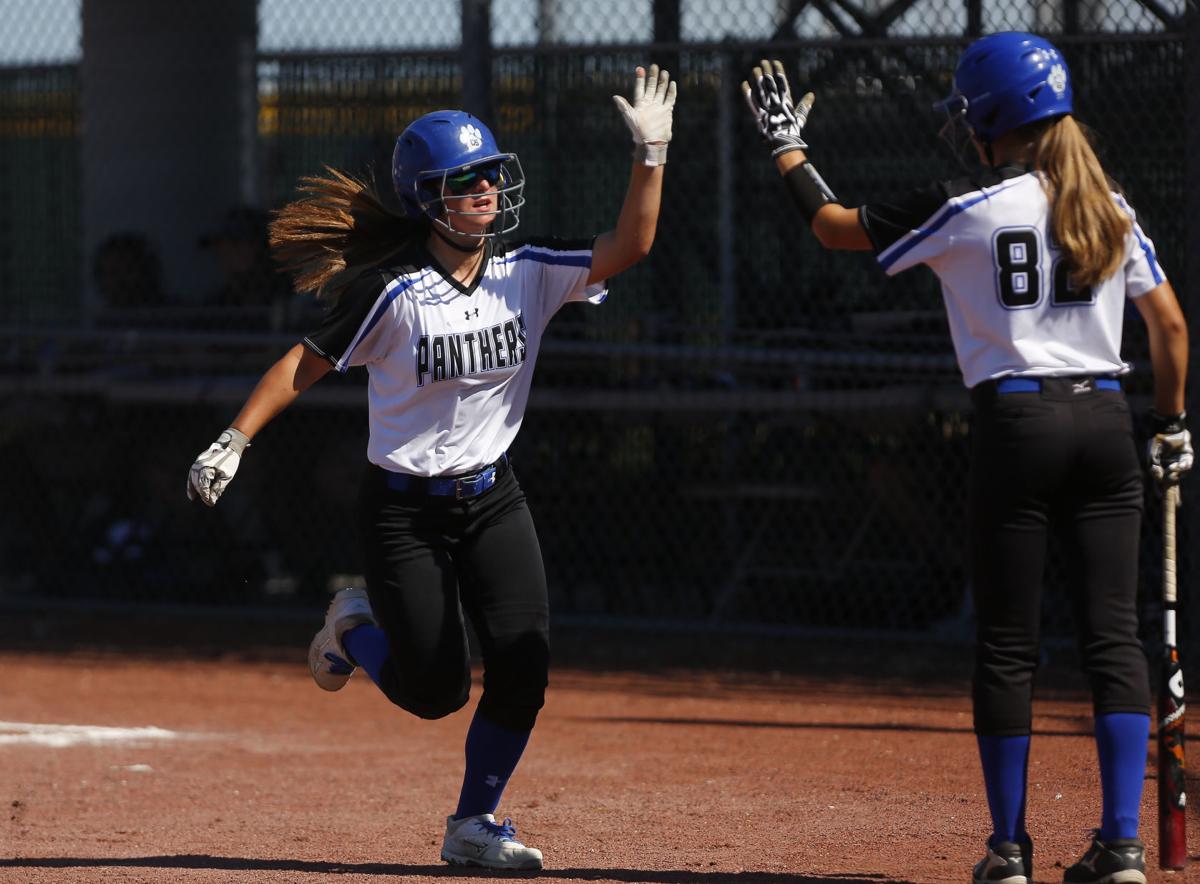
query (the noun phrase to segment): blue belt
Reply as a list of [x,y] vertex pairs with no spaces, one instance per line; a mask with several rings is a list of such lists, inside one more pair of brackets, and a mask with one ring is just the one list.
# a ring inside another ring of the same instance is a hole
[[[1042,388],[1042,378],[1032,377],[1006,377],[996,381],[996,393],[1040,392]],[[1097,377],[1083,377],[1075,379],[1067,377],[1057,380],[1069,381],[1073,380],[1078,383],[1088,381],[1092,383],[1096,389],[1118,391],[1122,389],[1120,380],[1115,378]]]
[[385,471],[386,475],[385,484],[389,489],[397,492],[423,494],[430,496],[453,498],[459,500],[477,497],[492,488],[507,469],[509,464],[506,452],[498,460],[476,472],[460,476],[444,477],[423,477],[389,471]]

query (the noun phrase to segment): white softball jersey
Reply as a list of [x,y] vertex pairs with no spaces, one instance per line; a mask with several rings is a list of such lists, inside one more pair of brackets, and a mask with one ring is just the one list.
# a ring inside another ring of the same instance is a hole
[[897,203],[862,206],[859,213],[882,268],[889,276],[924,263],[939,277],[959,367],[968,389],[985,380],[1013,375],[1026,376],[1119,375],[1130,371],[1121,354],[1122,326],[1127,298],[1138,298],[1166,280],[1151,242],[1143,233],[1130,206],[1115,192],[1112,199],[1133,222],[1125,244],[1125,259],[1115,274],[1098,285],[1077,289],[1070,283],[1068,267],[1053,238],[1049,203],[1038,176],[1023,167],[1006,166],[972,179],[944,182],[915,192]]
[[493,463],[508,449],[521,427],[542,337],[550,318],[571,300],[600,304],[608,296],[605,283],[586,285],[592,262],[592,242],[543,239],[506,243],[495,238],[487,243],[483,267],[472,285],[462,285],[441,268],[422,244],[398,266],[365,274],[344,290],[319,329],[304,338],[304,344],[343,372],[353,365],[368,368],[369,462],[386,469],[422,477],[465,475]]

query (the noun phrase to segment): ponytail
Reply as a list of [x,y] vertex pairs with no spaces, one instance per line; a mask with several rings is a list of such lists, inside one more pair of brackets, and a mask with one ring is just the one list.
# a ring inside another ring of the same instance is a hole
[[1077,287],[1096,285],[1116,272],[1124,256],[1125,239],[1131,228],[1130,218],[1119,209],[1111,195],[1111,186],[1092,148],[1087,134],[1070,114],[1056,118],[1036,132],[1033,143],[1033,167],[1040,177],[1051,206],[1051,227],[1055,240],[1069,262],[1072,283]]
[[274,258],[284,269],[294,273],[297,291],[314,293],[318,299],[329,293],[334,297],[363,270],[382,265],[412,242],[423,240],[429,233],[429,221],[398,215],[385,206],[372,183],[353,177],[327,166],[325,176],[301,178],[300,192],[307,195],[290,203],[280,210],[270,226],[270,243]]

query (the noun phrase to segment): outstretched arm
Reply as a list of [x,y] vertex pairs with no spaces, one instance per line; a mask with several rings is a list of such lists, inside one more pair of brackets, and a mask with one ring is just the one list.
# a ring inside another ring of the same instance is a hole
[[214,506],[235,474],[249,440],[273,418],[285,409],[305,390],[331,369],[331,365],[302,344],[297,344],[265,373],[232,423],[209,448],[200,454],[189,470],[187,492],[189,499],[200,498],[206,505]]
[[627,191],[615,228],[598,236],[594,244],[589,284],[605,280],[635,264],[649,253],[655,237],[661,201],[663,173],[672,124],[673,110],[676,98],[676,83],[670,80],[668,72],[652,64],[648,72],[639,66],[636,70],[632,105],[621,96],[612,96],[630,131],[634,142],[634,162]]
[[[861,222],[858,209],[845,207],[834,200],[821,206],[812,217],[810,227],[820,243],[828,250],[872,250],[872,244]],[[808,161],[803,150],[796,150],[776,157],[776,165],[781,175],[786,181],[790,172]]]
[[284,410],[305,390],[331,370],[332,366],[328,361],[302,344],[296,344],[264,374],[234,420],[232,426],[242,432],[248,439],[252,438],[272,419]]
[[842,206],[808,159],[802,133],[815,98],[811,92],[804,95],[797,105],[793,100],[782,62],[764,60],[752,70],[753,87],[747,80],[742,83],[743,94],[759,132],[772,149],[772,155],[789,191],[821,244],[829,249],[870,250],[872,245],[855,209]]

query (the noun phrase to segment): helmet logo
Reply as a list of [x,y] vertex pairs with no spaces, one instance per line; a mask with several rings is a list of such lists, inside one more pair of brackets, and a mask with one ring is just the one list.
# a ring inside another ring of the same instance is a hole
[[460,127],[459,139],[469,151],[473,151],[477,150],[482,146],[483,142],[482,134],[478,128],[470,124]]
[[1061,97],[1065,93],[1067,86],[1067,74],[1065,68],[1062,64],[1054,64],[1047,77],[1047,83],[1057,96]]

